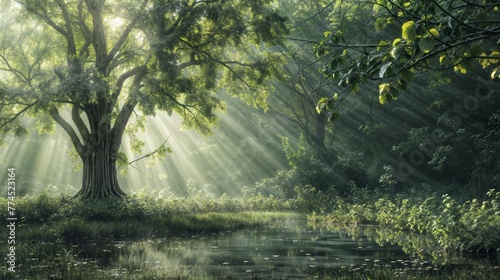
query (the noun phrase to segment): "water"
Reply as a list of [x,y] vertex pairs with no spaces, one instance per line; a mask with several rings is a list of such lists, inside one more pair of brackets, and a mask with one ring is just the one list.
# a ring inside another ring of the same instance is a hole
[[368,262],[388,263],[392,260],[408,259],[408,255],[396,246],[388,244],[379,245],[365,238],[355,240],[348,238],[346,232],[321,231],[302,226],[288,226],[284,225],[262,229],[230,232],[207,236],[185,236],[175,240],[155,241],[153,245],[145,247],[148,248],[143,261],[159,265],[200,268],[215,276],[229,276],[238,278],[249,275],[263,277],[304,277],[310,275],[318,268],[356,266]]
[[[408,269],[421,270],[437,269],[436,263],[444,261],[435,258],[440,253],[424,246],[429,244],[425,236],[393,235],[379,227],[365,226],[343,226],[327,229],[314,228],[306,225],[304,220],[283,222],[260,228],[210,234],[173,236],[166,238],[154,238],[146,240],[125,240],[119,241],[103,240],[99,243],[77,244],[65,249],[63,253],[59,252],[51,261],[34,259],[25,261],[33,273],[48,266],[59,266],[65,269],[86,271],[91,270],[119,278],[123,275],[140,275],[146,271],[167,271],[169,275],[182,278],[192,274],[237,279],[268,278],[305,279],[319,272],[331,269],[357,270],[384,267],[404,271]],[[400,241],[410,241],[411,246],[402,246]],[[454,261],[464,264],[464,259]]]
[[313,229],[307,226],[305,221],[289,221],[262,228],[212,234],[187,235],[138,241],[123,241],[100,244],[75,245],[74,251],[78,250],[80,258],[85,258],[79,264],[91,264],[93,260],[100,269],[112,271],[117,274],[134,272],[139,274],[144,270],[161,270],[180,271],[179,273],[201,272],[218,277],[232,277],[238,279],[251,277],[296,278],[304,278],[313,274],[316,270],[333,267],[357,269],[365,265],[383,265],[392,262],[409,262],[409,256],[398,246],[383,242],[379,244],[367,236],[352,236],[348,229],[327,230]]

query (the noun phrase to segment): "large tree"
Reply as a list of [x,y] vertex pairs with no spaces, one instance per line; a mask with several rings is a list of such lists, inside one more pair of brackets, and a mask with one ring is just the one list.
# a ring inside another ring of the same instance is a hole
[[[154,116],[157,110],[180,114],[184,119],[185,125],[209,133],[211,125],[217,121],[216,111],[225,106],[213,93],[222,88],[255,106],[265,106],[265,82],[281,59],[279,54],[261,51],[261,47],[269,43],[276,43],[276,38],[286,32],[285,18],[273,9],[272,1],[237,0],[229,1],[175,0],[110,1],[100,0],[21,0],[3,5],[4,27],[0,49],[0,68],[3,72],[0,94],[0,135],[12,134],[22,135],[27,133],[27,117],[32,117],[40,130],[50,130],[56,122],[68,135],[83,166],[83,181],[79,196],[86,198],[96,198],[126,195],[119,187],[116,171],[118,163],[128,161],[120,150],[123,135],[130,131],[135,147],[141,147],[141,142],[134,137],[134,129],[141,129],[144,116]],[[165,152],[163,147],[156,151]]]

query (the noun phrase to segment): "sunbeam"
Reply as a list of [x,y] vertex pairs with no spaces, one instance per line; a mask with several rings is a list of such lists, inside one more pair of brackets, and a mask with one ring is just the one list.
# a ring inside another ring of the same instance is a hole
[[[123,169],[127,171],[119,179],[121,185],[127,192],[135,192],[151,188],[159,190],[166,190],[181,196],[186,194],[187,181],[195,182],[200,188],[218,195],[223,193],[239,194],[243,185],[253,183],[273,174],[277,170],[287,166],[281,153],[279,134],[286,134],[285,130],[275,129],[276,135],[267,135],[250,127],[251,122],[244,123],[233,119],[227,114],[222,114],[220,126],[214,129],[214,136],[203,136],[196,132],[183,129],[181,118],[175,114],[171,116],[161,113],[147,120],[145,132],[139,131],[135,136],[145,142],[141,154],[131,149],[127,137],[123,142],[121,150],[127,155],[128,161],[134,161],[130,166],[119,167],[118,173]],[[73,186],[72,191],[77,191],[81,183],[81,170],[74,170],[75,162],[68,157],[72,146],[66,134],[59,126],[54,133],[45,135],[32,134],[28,139],[9,137],[6,147],[1,148],[2,160],[1,164],[3,168],[14,166],[18,168],[19,177],[24,179],[20,189],[24,189],[23,193],[38,194],[49,186],[65,187]],[[150,157],[135,161],[158,148],[166,140],[165,144],[172,152],[158,162],[152,163]]]

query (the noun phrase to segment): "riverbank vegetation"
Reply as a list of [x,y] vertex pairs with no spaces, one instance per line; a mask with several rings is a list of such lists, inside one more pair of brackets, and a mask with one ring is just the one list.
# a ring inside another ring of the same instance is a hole
[[[171,198],[167,199],[155,197],[151,195],[138,195],[121,199],[113,198],[91,201],[85,201],[64,196],[53,197],[43,194],[33,197],[16,198],[16,214],[19,218],[18,226],[19,234],[17,239],[27,241],[64,242],[69,244],[82,241],[95,241],[101,238],[114,239],[130,238],[135,239],[158,237],[188,233],[216,232],[240,229],[246,227],[253,227],[266,224],[275,219],[280,219],[295,215],[277,211],[290,211],[291,203],[283,203],[271,198],[257,197],[246,200],[239,198],[230,198],[226,196],[215,199],[185,198]],[[3,198],[0,202],[0,206],[7,208],[7,199]],[[7,219],[4,212],[2,218]]]
[[341,199],[335,200],[330,210],[321,214],[314,212],[307,217],[311,224],[330,224],[341,223],[364,224],[377,224],[405,234],[405,232],[413,232],[429,234],[436,240],[436,250],[443,250],[449,253],[458,252],[469,256],[496,257],[500,250],[500,237],[496,234],[500,229],[500,192],[490,190],[485,200],[474,199],[461,202],[447,195],[440,197],[430,196],[424,199],[417,197],[391,199],[374,197],[363,202],[347,202]]

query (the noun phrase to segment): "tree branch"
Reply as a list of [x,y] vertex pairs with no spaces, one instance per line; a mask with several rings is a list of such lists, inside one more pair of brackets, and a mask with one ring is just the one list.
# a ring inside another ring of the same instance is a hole
[[0,68],[0,70],[11,72],[21,81],[29,85],[30,84],[29,81],[28,77],[25,76],[23,72],[16,69],[11,66],[6,57],[2,54],[0,54],[0,59],[3,61],[7,68]]
[[[137,93],[133,91],[139,90],[141,82],[146,73],[147,64],[152,56],[150,54],[142,66],[133,69],[121,75],[117,82],[122,81],[121,84],[129,77],[134,76],[130,89],[129,96],[127,100],[120,111],[118,116],[112,129],[112,134],[115,139],[121,139],[123,135],[126,126],[134,109],[138,102]],[[120,141],[117,141],[116,145],[120,146]],[[117,149],[119,147],[114,147]],[[135,73],[133,72],[138,71]]]
[[144,65],[142,65],[134,68],[125,72],[120,75],[115,84],[115,88],[111,96],[112,103],[110,107],[114,107],[122,90],[124,82],[129,78],[135,75],[140,72]]
[[468,5],[483,8],[493,8],[499,6],[500,6],[500,2],[488,4],[483,4],[475,3],[470,1],[464,0],[460,0],[463,2],[467,4]]
[[462,25],[474,30],[484,32],[490,32],[489,30],[485,29],[470,25],[470,24],[463,21],[459,19],[453,15],[448,11],[441,6],[440,4],[433,0],[431,0],[435,5],[447,15],[461,25]]
[[72,108],[72,118],[76,126],[79,131],[82,138],[84,142],[86,142],[90,133],[87,127],[82,119],[80,115],[80,109],[77,105],[73,105]]
[[50,109],[49,113],[50,115],[66,132],[69,135],[72,142],[79,155],[83,155],[83,145],[74,129],[71,126],[68,122],[61,117],[59,113],[57,108],[54,106]]
[[290,28],[292,30],[297,27],[308,21],[313,19],[327,9],[332,5],[336,3],[336,1],[333,1],[331,2],[317,11],[316,13],[309,17],[301,21]]
[[84,0],[87,7],[92,16],[93,27],[92,34],[93,39],[92,44],[94,48],[96,60],[95,64],[98,69],[100,73],[105,74],[106,65],[104,65],[104,61],[106,60],[107,52],[106,37],[102,13],[102,9],[105,1],[100,1]]
[[36,10],[36,8],[40,8],[40,6],[36,7],[32,7],[28,4],[25,4],[27,11],[31,12],[42,19],[50,26],[55,29],[55,30],[66,38],[67,38],[67,31],[63,28],[55,23],[47,14],[47,11],[42,9],[43,13],[40,13],[40,12]]
[[[0,124],[0,128],[3,128],[20,117],[27,111],[38,103],[38,101],[37,101],[30,104],[27,104],[27,106],[17,113],[13,115],[13,117],[8,119],[7,118],[5,122],[1,121]],[[0,118],[0,121],[3,119],[4,118]],[[20,103],[15,103],[18,104]]]
[[141,157],[136,159],[129,162],[128,165],[131,165],[133,163],[149,157],[152,156],[160,151],[165,145],[169,139],[168,137],[158,148],[151,152]]
[[63,1],[59,0],[60,1],[56,1],[56,3],[59,7],[61,10],[64,20],[67,35],[65,36],[68,44],[67,49],[68,47],[68,60],[72,59],[71,58],[71,57],[76,56],[76,45],[73,34],[72,22],[71,21],[70,16],[66,7],[66,5]]
[[88,50],[89,46],[93,44],[94,42],[91,31],[85,22],[85,19],[83,11],[83,5],[84,0],[79,0],[78,5],[78,19],[81,31],[85,39],[85,43],[82,46],[80,50],[80,57],[83,57],[83,55],[88,53]]
[[[108,67],[110,63],[118,52],[125,42],[130,33],[135,27],[135,26],[141,15],[139,14],[131,21],[122,34],[102,63],[102,67]],[[148,2],[148,0],[144,0],[140,6],[140,10],[144,9]],[[111,69],[107,70],[111,72]]]

